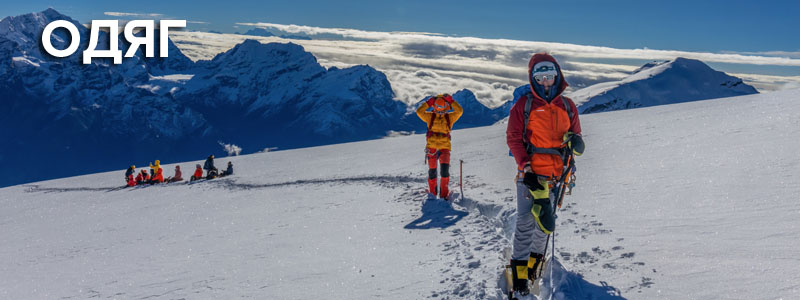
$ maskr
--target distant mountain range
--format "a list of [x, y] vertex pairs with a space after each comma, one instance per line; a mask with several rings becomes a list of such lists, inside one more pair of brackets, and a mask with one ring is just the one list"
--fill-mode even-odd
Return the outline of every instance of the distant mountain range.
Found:
[[[96, 59], [89, 65], [81, 64], [82, 52], [87, 46], [90, 32], [78, 22], [50, 8], [42, 12], [3, 18], [0, 22], [0, 130], [0, 164], [13, 172], [0, 173], [0, 186], [94, 172], [123, 169], [132, 164], [141, 165], [159, 158], [163, 162], [201, 159], [211, 153], [224, 154], [219, 142], [239, 145], [246, 154], [273, 147], [284, 149], [379, 138], [391, 131], [425, 131], [426, 127], [413, 113], [414, 108], [395, 100], [391, 85], [383, 73], [365, 65], [342, 68], [325, 68], [298, 44], [264, 44], [249, 39], [207, 61], [192, 62], [169, 40], [169, 58], [145, 58], [140, 49], [135, 57], [123, 59], [123, 64], [114, 65], [107, 59]], [[669, 67], [676, 63], [655, 64], [632, 75], [637, 78], [652, 73], [635, 85], [621, 83], [597, 93], [575, 92], [584, 113], [710, 98], [725, 94], [719, 90], [739, 91], [749, 87], [736, 78], [711, 70], [701, 62], [677, 59], [688, 68]], [[466, 109], [462, 119], [455, 125], [455, 129], [488, 125], [506, 117], [510, 107], [529, 87], [518, 87], [512, 100], [492, 110], [482, 104], [471, 91], [464, 89], [452, 95]], [[80, 30], [82, 45], [76, 53], [66, 58], [55, 58], [42, 51], [39, 45], [43, 27], [55, 20], [68, 20]], [[664, 96], [657, 101], [628, 97], [621, 100], [605, 100], [610, 91], [621, 87], [643, 89]], [[51, 39], [55, 48], [64, 49], [69, 39], [65, 31], [56, 31]], [[699, 88], [691, 85], [717, 73], [724, 75]], [[108, 47], [108, 34], [101, 31], [99, 45]], [[680, 89], [693, 98], [673, 97]], [[120, 42], [123, 52], [129, 45]], [[596, 85], [588, 91], [601, 91]], [[672, 84], [664, 86], [661, 78]], [[685, 82], [680, 78], [695, 78]]]
[[[318, 64], [315, 57], [296, 44], [264, 44], [248, 40], [208, 61], [191, 62], [170, 41], [168, 58], [144, 58], [140, 50], [136, 57], [124, 59], [121, 65], [112, 65], [108, 59], [97, 59], [88, 65], [81, 64], [82, 52], [89, 40], [89, 31], [78, 22], [49, 8], [43, 12], [4, 18], [0, 23], [0, 116], [4, 123], [0, 130], [0, 164], [15, 171], [0, 174], [0, 186], [24, 182], [127, 167], [130, 163], [140, 165], [159, 159], [165, 162], [178, 160], [201, 159], [210, 153], [222, 154], [219, 142], [237, 144], [250, 153], [270, 147], [282, 149], [344, 142], [383, 137], [390, 128], [408, 129], [398, 122], [406, 111], [406, 105], [393, 99], [392, 89], [384, 74], [368, 66], [327, 69]], [[43, 27], [55, 20], [68, 20], [80, 30], [82, 45], [76, 53], [66, 58], [54, 58], [40, 49], [39, 43]], [[57, 31], [51, 39], [56, 48], [63, 49], [69, 40], [66, 32]], [[102, 31], [99, 45], [108, 45], [108, 35]], [[37, 156], [37, 162], [25, 161], [29, 156]], [[125, 50], [128, 45], [121, 43], [120, 48]]]

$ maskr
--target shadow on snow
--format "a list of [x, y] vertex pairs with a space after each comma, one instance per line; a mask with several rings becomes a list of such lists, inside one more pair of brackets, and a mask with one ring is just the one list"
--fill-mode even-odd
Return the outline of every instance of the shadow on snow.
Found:
[[[543, 278], [541, 290], [541, 299], [548, 299], [552, 293], [552, 299], [585, 299], [608, 300], [621, 300], [626, 298], [622, 297], [619, 289], [609, 285], [605, 281], [600, 281], [600, 286], [596, 285], [585, 280], [582, 275], [566, 270], [557, 259], [554, 264], [547, 264], [553, 268], [551, 277], [550, 269], [546, 270]], [[555, 291], [553, 292], [553, 286], [555, 286]]]
[[422, 216], [406, 225], [404, 229], [421, 229], [446, 228], [455, 224], [469, 213], [453, 209], [451, 204], [443, 200], [424, 200], [421, 210], [422, 212]]
[[359, 183], [364, 184], [375, 184], [383, 186], [392, 187], [398, 184], [425, 183], [425, 180], [409, 176], [396, 176], [377, 175], [373, 176], [364, 176], [318, 179], [299, 180], [274, 183], [239, 183], [229, 178], [208, 180], [203, 179], [195, 182], [183, 182], [170, 184], [138, 185], [134, 187], [121, 186], [119, 187], [43, 187], [39, 185], [25, 185], [27, 193], [33, 193], [39, 192], [48, 193], [81, 192], [111, 192], [121, 190], [134, 190], [151, 186], [156, 187], [179, 186], [199, 184], [210, 184], [216, 187], [226, 188], [232, 190], [245, 190], [275, 188], [290, 186], [307, 185], [336, 185], [355, 184]]

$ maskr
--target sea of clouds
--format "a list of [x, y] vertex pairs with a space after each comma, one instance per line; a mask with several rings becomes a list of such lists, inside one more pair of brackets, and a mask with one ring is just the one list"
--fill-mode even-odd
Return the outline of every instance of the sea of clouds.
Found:
[[[571, 88], [568, 92], [597, 83], [618, 80], [625, 77], [645, 63], [656, 60], [670, 60], [680, 56], [723, 65], [745, 65], [751, 70], [757, 70], [761, 67], [796, 70], [800, 75], [800, 56], [795, 53], [718, 53], [647, 49], [622, 49], [561, 43], [451, 36], [432, 33], [404, 32], [384, 32], [265, 23], [237, 23], [242, 27], [258, 27], [281, 33], [309, 36], [312, 40], [298, 40], [275, 37], [262, 37], [234, 34], [222, 34], [193, 31], [179, 31], [170, 33], [172, 39], [185, 54], [193, 60], [210, 59], [246, 39], [254, 39], [264, 42], [292, 42], [301, 45], [318, 59], [319, 63], [327, 67], [345, 67], [362, 64], [367, 64], [385, 73], [393, 88], [397, 99], [406, 103], [414, 103], [432, 94], [452, 93], [465, 88], [474, 92], [479, 100], [492, 108], [511, 98], [514, 88], [527, 83], [527, 62], [533, 53], [548, 52], [559, 60]], [[741, 78], [761, 91], [781, 90], [800, 86], [800, 76], [748, 73], [728, 73]], [[721, 71], [727, 70], [714, 66]]]

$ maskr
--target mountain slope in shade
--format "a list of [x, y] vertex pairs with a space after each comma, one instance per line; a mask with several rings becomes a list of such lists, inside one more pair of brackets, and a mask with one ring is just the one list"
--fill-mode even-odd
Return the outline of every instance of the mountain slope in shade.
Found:
[[758, 93], [756, 89], [746, 84], [739, 78], [714, 70], [704, 63], [698, 60], [682, 58], [677, 58], [671, 61], [647, 64], [628, 77], [619, 81], [596, 84], [568, 94], [577, 103], [580, 113], [588, 113], [626, 109], [710, 99], [752, 94]]
[[464, 109], [464, 113], [459, 121], [455, 124], [454, 129], [466, 128], [491, 125], [508, 115], [508, 111], [502, 106], [492, 109], [479, 102], [474, 93], [468, 89], [464, 89], [452, 94], [453, 98], [461, 104]]
[[[197, 141], [209, 126], [199, 113], [179, 104], [168, 97], [153, 92], [155, 88], [150, 81], [154, 74], [164, 74], [172, 68], [185, 69], [176, 47], [171, 46], [174, 64], [164, 64], [155, 59], [144, 59], [139, 56], [123, 60], [123, 64], [113, 66], [108, 59], [97, 59], [87, 65], [82, 64], [82, 51], [88, 43], [90, 31], [76, 21], [51, 9], [42, 12], [6, 18], [0, 21], [0, 95], [0, 118], [4, 122], [0, 129], [0, 136], [4, 142], [0, 147], [0, 163], [16, 171], [0, 174], [0, 186], [14, 183], [93, 172], [136, 161], [151, 161], [156, 157], [168, 161], [186, 155], [201, 155], [196, 151]], [[55, 20], [67, 20], [78, 28], [82, 44], [74, 54], [65, 58], [56, 58], [40, 51], [39, 41], [43, 27]], [[51, 39], [55, 47], [63, 49], [69, 41], [66, 31], [56, 31]], [[108, 35], [101, 31], [98, 45], [108, 47]], [[42, 157], [35, 161], [28, 160], [32, 156]]]
[[390, 85], [384, 74], [368, 66], [356, 66], [344, 69], [322, 67], [312, 55], [296, 44], [262, 44], [253, 40], [248, 40], [221, 54], [210, 61], [198, 62], [197, 74], [175, 93], [175, 97], [179, 102], [203, 113], [227, 141], [251, 149], [262, 149], [266, 146], [289, 148], [383, 137], [388, 130], [392, 129], [405, 110], [405, 105], [394, 100]]
[[[205, 156], [209, 153], [223, 154], [218, 142], [239, 143], [248, 153], [271, 147], [283, 149], [382, 137], [391, 129], [395, 128], [405, 109], [403, 104], [394, 100], [390, 85], [383, 74], [368, 66], [329, 70], [319, 65], [311, 54], [295, 44], [263, 44], [248, 40], [210, 61], [191, 62], [170, 40], [168, 58], [144, 58], [142, 49], [119, 65], [110, 64], [110, 59], [94, 59], [90, 65], [82, 65], [82, 52], [89, 40], [89, 31], [79, 23], [51, 9], [42, 12], [6, 18], [0, 21], [0, 91], [3, 95], [0, 115], [5, 125], [0, 128], [0, 137], [9, 142], [0, 145], [0, 163], [18, 171], [0, 175], [0, 186], [22, 182], [94, 172], [133, 164], [142, 165], [157, 159], [167, 162]], [[38, 44], [43, 27], [55, 20], [68, 20], [79, 28], [83, 44], [76, 53], [66, 58], [55, 58], [41, 52]], [[66, 31], [56, 31], [51, 39], [55, 47], [63, 49], [69, 41]], [[101, 32], [99, 45], [108, 47], [108, 34]], [[42, 158], [33, 163], [23, 159], [31, 154]], [[130, 46], [123, 41], [119, 46], [123, 52]]]

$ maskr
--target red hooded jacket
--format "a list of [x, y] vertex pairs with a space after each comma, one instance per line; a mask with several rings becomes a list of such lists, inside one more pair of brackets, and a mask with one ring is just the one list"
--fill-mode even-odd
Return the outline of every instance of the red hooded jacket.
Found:
[[[577, 109], [572, 100], [561, 95], [568, 85], [555, 58], [547, 54], [539, 53], [532, 56], [529, 62], [528, 71], [529, 82], [531, 83], [531, 94], [520, 97], [511, 109], [506, 133], [507, 137], [507, 142], [520, 171], [529, 162], [534, 173], [545, 176], [559, 176], [563, 170], [563, 162], [560, 156], [550, 154], [534, 153], [530, 156], [526, 150], [525, 142], [537, 148], [561, 148], [564, 134], [568, 132], [580, 134], [581, 130]], [[531, 80], [531, 73], [534, 65], [542, 61], [549, 61], [555, 63], [560, 83], [557, 88], [556, 95], [549, 103], [537, 94], [534, 87], [536, 83]], [[533, 97], [528, 120], [524, 120], [525, 105], [528, 97]], [[570, 120], [563, 98], [570, 107], [573, 115]], [[525, 137], [522, 136], [527, 126], [527, 133]]]
[[151, 180], [154, 182], [163, 183], [164, 180], [162, 172], [163, 169], [159, 167], [155, 174]]

